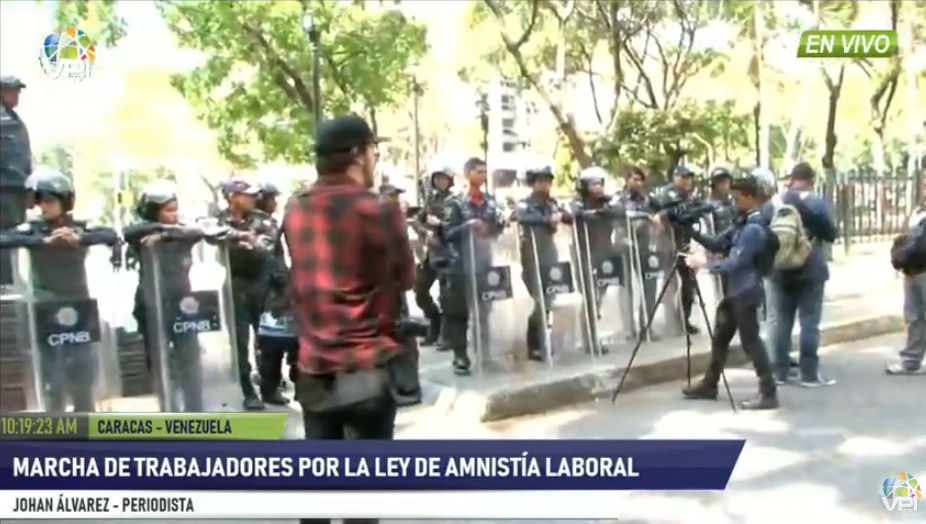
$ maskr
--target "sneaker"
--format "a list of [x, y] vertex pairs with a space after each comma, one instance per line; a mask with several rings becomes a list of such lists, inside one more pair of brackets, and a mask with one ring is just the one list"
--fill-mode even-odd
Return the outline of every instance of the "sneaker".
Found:
[[269, 392], [262, 393], [262, 399], [264, 403], [272, 405], [281, 406], [285, 406], [290, 403], [290, 399], [283, 395], [278, 388], [274, 390]]
[[815, 378], [811, 380], [805, 379], [801, 379], [800, 386], [804, 388], [808, 388], [810, 389], [831, 386], [836, 384], [836, 380], [824, 378], [823, 376], [818, 374]]
[[916, 366], [912, 364], [896, 363], [886, 366], [885, 371], [888, 375], [897, 376], [904, 375], [909, 376], [926, 375], [926, 368], [921, 365]]
[[243, 406], [246, 411], [263, 411], [265, 408], [265, 406], [261, 399], [255, 395], [247, 395], [244, 399]]
[[468, 376], [471, 374], [470, 367], [470, 362], [466, 359], [455, 359], [452, 365], [453, 373], [458, 376]]

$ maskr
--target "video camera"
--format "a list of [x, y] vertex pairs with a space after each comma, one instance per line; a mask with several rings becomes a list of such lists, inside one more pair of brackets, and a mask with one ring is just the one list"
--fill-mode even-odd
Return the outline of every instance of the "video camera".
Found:
[[685, 228], [689, 228], [695, 224], [699, 224], [702, 218], [707, 214], [715, 210], [715, 204], [701, 199], [694, 199], [682, 197], [674, 200], [662, 202], [660, 205], [660, 211], [664, 211], [670, 223]]

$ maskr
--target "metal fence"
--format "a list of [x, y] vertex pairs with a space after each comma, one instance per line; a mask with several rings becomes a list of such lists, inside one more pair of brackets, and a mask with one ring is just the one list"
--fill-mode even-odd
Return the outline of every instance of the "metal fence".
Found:
[[856, 167], [836, 174], [835, 179], [817, 184], [817, 191], [831, 204], [840, 234], [839, 243], [847, 252], [853, 244], [889, 241], [906, 231], [909, 218], [914, 210], [923, 203], [924, 171], [919, 169], [911, 173], [902, 168], [881, 174], [870, 167]]

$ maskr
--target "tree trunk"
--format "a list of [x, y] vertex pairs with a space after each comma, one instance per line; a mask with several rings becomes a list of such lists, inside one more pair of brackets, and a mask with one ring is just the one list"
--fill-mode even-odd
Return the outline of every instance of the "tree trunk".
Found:
[[757, 145], [757, 165], [766, 168], [770, 167], [770, 133], [767, 112], [763, 110], [765, 79], [764, 47], [766, 36], [766, 16], [764, 0], [759, 0], [754, 9], [754, 28], [755, 32], [754, 49], [756, 63], [754, 84], [756, 99], [754, 109]]

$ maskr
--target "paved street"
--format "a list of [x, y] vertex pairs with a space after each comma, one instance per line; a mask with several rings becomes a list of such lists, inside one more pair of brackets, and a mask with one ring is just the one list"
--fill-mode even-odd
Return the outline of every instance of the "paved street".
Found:
[[[770, 522], [863, 524], [925, 521], [926, 501], [921, 500], [918, 514], [887, 513], [881, 506], [876, 491], [888, 474], [901, 470], [920, 479], [926, 478], [926, 406], [923, 401], [926, 385], [924, 377], [887, 377], [882, 370], [884, 361], [893, 357], [903, 338], [897, 334], [828, 348], [823, 359], [828, 374], [840, 382], [834, 387], [815, 391], [791, 387], [782, 390], [783, 409], [775, 412], [733, 414], [726, 402], [690, 402], [679, 399], [677, 383], [657, 386], [629, 393], [619, 398], [616, 406], [603, 402], [579, 406], [544, 415], [485, 426], [455, 424], [452, 420], [429, 416], [426, 409], [402, 415], [400, 438], [522, 438], [526, 439], [631, 438], [745, 438], [749, 440], [726, 492], [634, 493], [621, 504], [620, 523], [649, 524], [759, 524]], [[735, 369], [728, 373], [735, 398], [741, 399], [754, 390], [755, 378], [747, 369]], [[254, 524], [289, 521], [250, 521]], [[169, 522], [211, 522], [174, 520]]]

